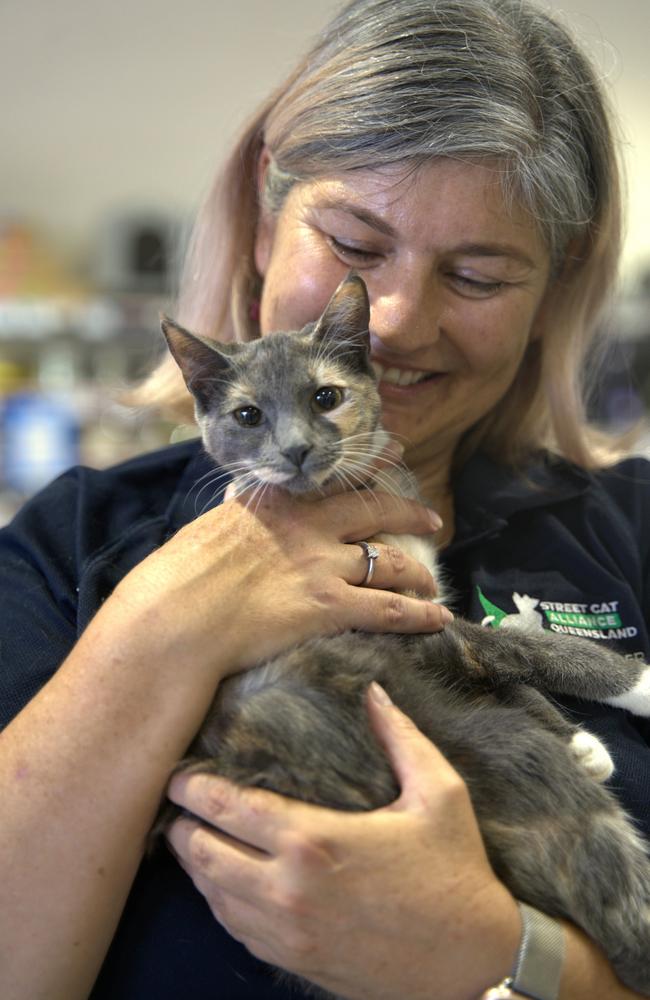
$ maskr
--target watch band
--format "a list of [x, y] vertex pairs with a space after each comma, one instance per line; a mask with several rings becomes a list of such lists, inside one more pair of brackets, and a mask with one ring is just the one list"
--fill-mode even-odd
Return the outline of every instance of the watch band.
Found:
[[518, 903], [522, 920], [522, 937], [512, 974], [495, 987], [484, 993], [480, 1000], [506, 1000], [520, 998], [531, 1000], [557, 1000], [560, 984], [565, 948], [563, 929], [558, 922], [525, 903]]

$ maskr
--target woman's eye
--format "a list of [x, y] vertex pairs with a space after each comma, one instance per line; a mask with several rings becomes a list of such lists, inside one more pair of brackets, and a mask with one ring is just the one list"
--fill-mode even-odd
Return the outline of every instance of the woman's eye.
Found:
[[330, 236], [327, 240], [336, 254], [340, 257], [347, 260], [353, 260], [356, 264], [370, 263], [377, 259], [379, 254], [375, 252], [362, 249], [345, 243], [334, 237]]
[[315, 409], [323, 411], [329, 411], [334, 409], [339, 406], [343, 399], [343, 393], [340, 388], [333, 386], [326, 386], [318, 389], [313, 396], [313, 402]]
[[245, 406], [233, 411], [233, 416], [241, 426], [248, 427], [258, 426], [262, 418], [262, 411], [254, 406]]
[[471, 278], [461, 274], [453, 273], [450, 276], [453, 283], [466, 295], [477, 298], [490, 296], [503, 288], [506, 283], [502, 281], [489, 281]]

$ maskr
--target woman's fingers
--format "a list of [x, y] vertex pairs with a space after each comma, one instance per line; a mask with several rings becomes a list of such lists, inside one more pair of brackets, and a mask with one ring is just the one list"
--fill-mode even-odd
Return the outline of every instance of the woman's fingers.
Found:
[[340, 537], [342, 541], [348, 542], [371, 537], [376, 534], [383, 532], [397, 535], [410, 533], [418, 535], [432, 534], [440, 529], [442, 522], [438, 514], [415, 500], [394, 496], [378, 491], [357, 491], [323, 500], [321, 504], [321, 515], [326, 518], [335, 518], [335, 523], [340, 524]]
[[453, 614], [444, 606], [425, 599], [421, 599], [402, 594], [375, 590], [371, 588], [358, 587], [349, 589], [347, 607], [343, 612], [349, 620], [345, 623], [344, 628], [353, 628], [360, 631], [383, 633], [414, 634], [436, 632], [441, 630], [453, 621]]
[[427, 568], [416, 559], [408, 556], [398, 545], [384, 544], [378, 541], [373, 541], [369, 554], [359, 542], [350, 544], [352, 565], [347, 581], [354, 585], [388, 590], [411, 591], [423, 597], [435, 597], [437, 592], [436, 582]]
[[[313, 813], [313, 809], [301, 802], [265, 789], [239, 786], [213, 773], [191, 772], [179, 772], [172, 777], [167, 792], [169, 799], [209, 824], [216, 829], [205, 831], [205, 838], [195, 833], [194, 821], [179, 819], [172, 824], [168, 838], [185, 858], [190, 838], [195, 834], [197, 850], [205, 849], [206, 855], [218, 845], [222, 857], [228, 857], [243, 865], [245, 856], [252, 872], [252, 863], [274, 854], [280, 849], [284, 833]], [[322, 808], [322, 814], [333, 812]]]

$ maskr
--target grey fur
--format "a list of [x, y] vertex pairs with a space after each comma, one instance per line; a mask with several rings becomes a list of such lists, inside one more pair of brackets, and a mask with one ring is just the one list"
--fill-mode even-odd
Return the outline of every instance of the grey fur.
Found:
[[[364, 700], [369, 683], [376, 679], [459, 771], [467, 783], [491, 863], [512, 894], [551, 915], [566, 917], [582, 927], [604, 950], [624, 984], [650, 997], [650, 866], [645, 845], [612, 794], [578, 760], [571, 742], [578, 730], [544, 697], [547, 691], [601, 701], [615, 700], [625, 693], [636, 713], [650, 715], [650, 669], [587, 640], [547, 633], [487, 629], [459, 618], [442, 633], [414, 636], [350, 633], [303, 643], [262, 666], [224, 681], [182, 768], [218, 773], [243, 785], [263, 787], [310, 802], [348, 810], [374, 809], [392, 801], [400, 792], [387, 760], [369, 728]], [[167, 338], [197, 398], [197, 413], [208, 449], [220, 465], [237, 462], [253, 436], [233, 432], [228, 393], [234, 381], [247, 381], [255, 391], [254, 404], [265, 407], [270, 425], [250, 448], [267, 468], [270, 449], [284, 450], [274, 433], [293, 408], [293, 426], [333, 463], [344, 449], [330, 426], [321, 428], [311, 409], [310, 352], [326, 347], [337, 364], [346, 365], [350, 397], [376, 401], [368, 408], [376, 430], [379, 413], [373, 376], [366, 359], [367, 311], [341, 313], [341, 296], [367, 302], [361, 279], [351, 277], [340, 287], [318, 324], [296, 334], [277, 334], [250, 345], [208, 345], [166, 323]], [[276, 454], [276, 468], [289, 476], [285, 487], [302, 492], [309, 489], [309, 473]], [[219, 381], [210, 381], [204, 351], [216, 352]], [[173, 813], [166, 809], [155, 829], [159, 832]], [[314, 475], [323, 475], [317, 454], [312, 458]], [[368, 430], [368, 461], [377, 450]], [[197, 391], [197, 371], [205, 384]]]

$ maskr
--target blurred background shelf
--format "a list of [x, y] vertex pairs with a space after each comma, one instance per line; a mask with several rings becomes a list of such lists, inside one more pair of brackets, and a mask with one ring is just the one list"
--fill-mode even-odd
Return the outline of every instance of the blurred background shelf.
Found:
[[27, 498], [68, 467], [80, 463], [102, 468], [195, 431], [169, 422], [156, 414], [137, 410], [123, 400], [128, 389], [150, 372], [165, 349], [159, 329], [159, 312], [170, 309], [170, 297], [164, 290], [170, 279], [163, 254], [165, 225], [155, 230], [138, 216], [120, 220], [112, 227], [110, 243], [92, 277], [73, 276], [33, 228], [13, 222], [0, 227], [0, 523], [5, 523]]

